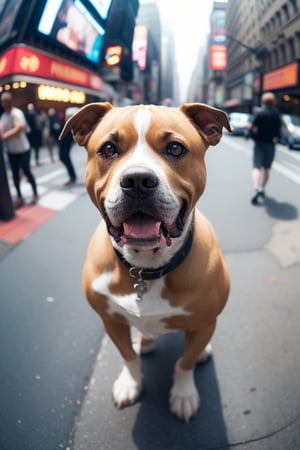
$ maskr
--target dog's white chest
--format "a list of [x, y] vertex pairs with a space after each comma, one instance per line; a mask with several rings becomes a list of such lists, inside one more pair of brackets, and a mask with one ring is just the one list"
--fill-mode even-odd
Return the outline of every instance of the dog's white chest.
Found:
[[147, 290], [140, 301], [137, 301], [137, 294], [133, 293], [128, 295], [112, 295], [108, 287], [113, 274], [112, 272], [105, 272], [94, 280], [92, 286], [93, 290], [103, 295], [107, 296], [109, 303], [109, 308], [108, 312], [112, 315], [119, 314], [126, 318], [130, 326], [133, 326], [140, 330], [145, 337], [154, 338], [169, 331], [162, 319], [168, 318], [175, 315], [189, 315], [183, 308], [177, 307], [172, 307], [168, 301], [162, 298], [161, 294], [164, 287], [164, 283], [163, 279], [147, 281]]

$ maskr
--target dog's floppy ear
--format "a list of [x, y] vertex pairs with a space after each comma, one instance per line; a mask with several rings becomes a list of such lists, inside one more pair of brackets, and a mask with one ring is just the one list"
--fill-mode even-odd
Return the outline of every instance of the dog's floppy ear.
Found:
[[209, 145], [216, 145], [220, 141], [222, 134], [222, 128], [225, 127], [229, 132], [231, 129], [227, 116], [223, 111], [201, 103], [187, 103], [182, 105], [179, 109], [191, 120], [193, 124]]
[[112, 105], [108, 102], [100, 103], [91, 103], [82, 107], [81, 109], [69, 118], [65, 124], [63, 129], [59, 137], [59, 141], [63, 139], [67, 132], [72, 131], [73, 136], [77, 143], [81, 146], [85, 145], [91, 133], [95, 127], [101, 119], [108, 111], [112, 109]]

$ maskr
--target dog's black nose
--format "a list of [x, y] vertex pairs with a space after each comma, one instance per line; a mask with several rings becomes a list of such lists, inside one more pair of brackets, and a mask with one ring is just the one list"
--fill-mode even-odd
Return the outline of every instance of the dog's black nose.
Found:
[[140, 168], [126, 170], [121, 177], [120, 181], [120, 185], [123, 191], [131, 195], [146, 196], [158, 186], [159, 182], [157, 175], [150, 169]]

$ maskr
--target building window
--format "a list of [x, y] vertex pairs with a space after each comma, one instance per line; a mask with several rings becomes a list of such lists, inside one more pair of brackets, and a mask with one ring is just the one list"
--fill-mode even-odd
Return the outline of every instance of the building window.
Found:
[[270, 52], [268, 52], [266, 58], [266, 65], [265, 70], [268, 71], [272, 69], [272, 56]]
[[296, 33], [296, 47], [297, 45], [296, 52], [296, 57], [299, 57], [300, 55], [300, 31], [299, 31], [297, 32]]
[[275, 69], [279, 66], [279, 62], [278, 51], [277, 49], [274, 49], [273, 54], [272, 68]]
[[288, 4], [285, 4], [283, 7], [283, 11], [285, 22], [288, 22], [290, 18]]
[[280, 49], [280, 60], [282, 61], [280, 61], [282, 65], [286, 64], [287, 62], [286, 52], [286, 48], [284, 44], [281, 44]]
[[293, 13], [297, 13], [298, 11], [297, 0], [290, 0], [290, 1], [292, 8]]
[[289, 52], [289, 58], [290, 60], [294, 60], [296, 58], [295, 43], [293, 38], [291, 38], [288, 40]]
[[276, 14], [277, 24], [278, 28], [281, 28], [282, 24], [282, 20], [281, 13], [279, 10]]
[[272, 18], [271, 21], [271, 33], [275, 33], [276, 31], [276, 23], [275, 18]]

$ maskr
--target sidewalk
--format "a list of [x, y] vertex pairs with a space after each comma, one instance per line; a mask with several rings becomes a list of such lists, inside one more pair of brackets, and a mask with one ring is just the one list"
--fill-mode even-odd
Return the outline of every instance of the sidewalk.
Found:
[[[28, 237], [32, 233], [49, 220], [58, 212], [63, 210], [80, 196], [85, 194], [85, 189], [81, 180], [83, 176], [85, 163], [85, 151], [74, 144], [71, 155], [78, 177], [77, 183], [67, 188], [63, 186], [63, 182], [67, 179], [67, 172], [63, 165], [55, 154], [55, 164], [49, 160], [48, 150], [43, 146], [40, 150], [40, 159], [41, 165], [37, 167], [32, 162], [32, 170], [36, 178], [40, 198], [37, 205], [30, 205], [30, 201], [32, 194], [30, 186], [24, 178], [21, 185], [23, 194], [27, 203], [24, 207], [20, 208], [15, 211], [15, 217], [10, 220], [5, 221], [0, 219], [0, 260], [10, 251], [12, 247]], [[12, 182], [10, 169], [7, 165], [7, 173], [9, 181], [10, 191], [13, 199], [15, 196], [15, 189]]]

